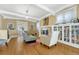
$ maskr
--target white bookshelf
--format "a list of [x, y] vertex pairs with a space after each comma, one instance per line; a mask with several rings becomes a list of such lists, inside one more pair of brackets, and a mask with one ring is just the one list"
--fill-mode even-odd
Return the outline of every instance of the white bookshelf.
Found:
[[[78, 48], [79, 48], [79, 23], [69, 23], [67, 24], [62, 24], [54, 25], [54, 28], [57, 29], [56, 31], [60, 31], [61, 35], [60, 33], [61, 36], [59, 40], [58, 38], [58, 42], [66, 44], [70, 46], [72, 46]], [[59, 29], [60, 29], [61, 30], [59, 30]]]

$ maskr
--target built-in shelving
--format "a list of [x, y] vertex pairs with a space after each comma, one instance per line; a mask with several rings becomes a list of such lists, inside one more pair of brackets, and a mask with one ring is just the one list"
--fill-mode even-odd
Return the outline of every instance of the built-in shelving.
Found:
[[64, 24], [54, 25], [54, 30], [59, 31], [60, 31], [58, 42], [60, 42], [74, 47], [79, 48], [79, 23], [67, 23], [69, 24]]

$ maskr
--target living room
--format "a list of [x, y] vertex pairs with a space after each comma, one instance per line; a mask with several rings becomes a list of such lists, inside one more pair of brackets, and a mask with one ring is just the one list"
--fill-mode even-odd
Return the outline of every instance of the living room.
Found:
[[78, 24], [79, 20], [79, 5], [77, 4], [0, 4], [0, 54], [3, 55], [78, 55], [79, 53], [79, 23]]

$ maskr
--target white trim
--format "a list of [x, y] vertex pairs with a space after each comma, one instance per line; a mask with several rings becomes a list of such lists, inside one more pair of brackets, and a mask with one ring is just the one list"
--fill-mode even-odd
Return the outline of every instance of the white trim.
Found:
[[35, 5], [48, 12], [54, 15], [54, 11], [52, 11], [48, 8], [41, 4], [35, 4]]
[[61, 10], [65, 10], [63, 9], [73, 6], [75, 4], [68, 4], [70, 5], [66, 5], [55, 12], [55, 14], [61, 11]]
[[57, 12], [52, 11], [48, 8], [42, 5], [38, 4], [35, 5], [45, 10], [46, 11], [50, 13], [48, 14], [47, 14], [40, 18], [40, 20], [51, 15], [55, 15], [60, 11], [66, 8], [73, 6], [75, 4], [70, 4], [63, 7], [56, 11]]
[[[30, 21], [35, 22], [36, 19], [37, 22], [37, 20], [38, 18], [33, 17], [29, 16], [23, 15], [16, 13], [4, 10], [1, 10], [0, 8], [0, 16], [1, 14], [4, 18], [17, 19], [21, 19]], [[12, 16], [10, 16], [8, 16], [4, 14], [8, 14]], [[28, 20], [29, 19], [35, 19], [35, 20]], [[15, 15], [13, 16], [11, 15]]]
[[64, 41], [58, 40], [58, 42], [71, 46], [77, 48], [79, 48], [79, 45], [77, 44], [69, 43]]

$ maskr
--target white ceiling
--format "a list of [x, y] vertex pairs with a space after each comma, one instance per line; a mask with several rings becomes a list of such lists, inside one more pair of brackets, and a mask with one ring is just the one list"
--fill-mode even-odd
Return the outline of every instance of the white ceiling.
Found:
[[23, 19], [27, 18], [28, 15], [30, 18], [39, 19], [45, 16], [46, 15], [50, 14], [54, 14], [58, 11], [66, 7], [70, 6], [72, 5], [66, 4], [44, 4], [40, 5], [32, 4], [0, 4], [0, 10], [6, 11], [4, 12], [1, 11], [0, 14], [3, 15], [16, 17], [25, 18]]
[[62, 8], [68, 5], [69, 4], [43, 4], [43, 5], [51, 10], [55, 13], [56, 12]]

